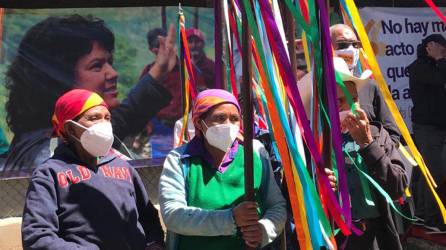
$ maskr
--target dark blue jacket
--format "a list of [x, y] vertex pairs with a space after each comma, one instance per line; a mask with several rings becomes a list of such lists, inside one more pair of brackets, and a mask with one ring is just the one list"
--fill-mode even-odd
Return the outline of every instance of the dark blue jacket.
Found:
[[54, 156], [35, 169], [28, 190], [23, 214], [22, 233], [23, 249], [144, 249], [146, 245], [155, 242], [163, 243], [164, 233], [162, 229], [157, 211], [149, 200], [143, 184], [138, 174], [126, 161], [121, 159], [111, 151], [108, 155], [102, 158], [97, 167], [89, 167], [80, 161], [68, 145], [62, 144], [56, 148]]

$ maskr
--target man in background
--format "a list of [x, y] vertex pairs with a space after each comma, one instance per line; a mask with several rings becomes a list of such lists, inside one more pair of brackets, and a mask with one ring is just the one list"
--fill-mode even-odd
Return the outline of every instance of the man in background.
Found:
[[[423, 39], [417, 50], [417, 58], [409, 67], [409, 83], [410, 93], [413, 103], [412, 116], [414, 139], [421, 153], [432, 176], [437, 184], [443, 183], [446, 176], [445, 155], [446, 124], [446, 40], [441, 34], [432, 34]], [[424, 220], [424, 227], [435, 232], [446, 232], [446, 225], [442, 223], [440, 212], [435, 201], [424, 180], [421, 178], [415, 181], [415, 189], [416, 215]]]
[[[393, 142], [398, 146], [400, 141], [400, 133], [390, 112], [388, 109], [383, 97], [377, 87], [376, 83], [370, 80], [359, 92], [359, 98], [361, 106], [366, 113], [369, 120], [380, 122], [388, 132]], [[353, 30], [348, 26], [344, 24], [336, 24], [330, 27], [330, 36], [335, 56], [342, 58], [347, 64], [350, 70], [354, 75], [358, 75], [357, 68], [359, 60], [360, 49], [362, 46]]]
[[205, 37], [203, 33], [199, 29], [195, 28], [190, 28], [186, 30], [186, 34], [190, 51], [191, 59], [195, 75], [196, 82], [197, 88], [204, 88], [202, 87], [211, 88], [215, 88], [215, 63], [210, 59], [206, 56], [204, 51], [205, 45]]

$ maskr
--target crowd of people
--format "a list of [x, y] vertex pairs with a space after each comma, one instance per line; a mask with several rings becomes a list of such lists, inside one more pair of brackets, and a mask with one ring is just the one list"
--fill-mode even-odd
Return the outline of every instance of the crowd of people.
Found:
[[[17, 55], [6, 73], [6, 86], [8, 90], [7, 119], [14, 136], [1, 169], [33, 169], [23, 214], [22, 235], [24, 249], [244, 249], [246, 245], [253, 248], [273, 249], [281, 232], [286, 232], [290, 242], [289, 249], [298, 249], [288, 207], [290, 202], [282, 186], [280, 157], [275, 157], [271, 145], [273, 139], [268, 131], [257, 129], [253, 143], [254, 201], [244, 201], [244, 139], [240, 129], [242, 113], [239, 102], [231, 93], [214, 87], [214, 62], [204, 54], [205, 35], [196, 28], [187, 29], [187, 35], [199, 92], [193, 104], [187, 129], [190, 135], [182, 146], [174, 148], [174, 131], [183, 112], [179, 62], [177, 55], [175, 30], [172, 25], [167, 31], [159, 28], [147, 32], [148, 50], [155, 55], [155, 60], [145, 66], [136, 84], [121, 103], [118, 98], [117, 81], [119, 74], [113, 67], [114, 35], [101, 19], [74, 15], [65, 17], [49, 17], [29, 28], [19, 45]], [[406, 174], [406, 163], [398, 149], [401, 145], [399, 131], [369, 71], [357, 71], [361, 44], [353, 30], [348, 25], [338, 24], [329, 28], [334, 54], [334, 68], [347, 89], [336, 88], [353, 225], [364, 232], [360, 235], [336, 235], [336, 241], [346, 249], [403, 249], [388, 202], [358, 173], [358, 168], [370, 176], [396, 201], [403, 195], [411, 177]], [[409, 67], [411, 95], [414, 103], [413, 117], [415, 140], [435, 180], [440, 184], [446, 176], [444, 153], [446, 114], [442, 115], [446, 98], [446, 40], [439, 34], [426, 37], [419, 46], [417, 60]], [[153, 147], [168, 137], [170, 147], [160, 149], [160, 154], [167, 154], [159, 183], [160, 213], [166, 232], [137, 172], [126, 160], [133, 155], [123, 155], [120, 151], [125, 137], [130, 148], [142, 151], [149, 136]], [[441, 221], [439, 211], [423, 180], [418, 178], [414, 187], [417, 215], [427, 228], [441, 233], [446, 230]], [[305, 73], [302, 66], [297, 83], [306, 111], [311, 107], [312, 72]], [[325, 172], [334, 191], [338, 190], [336, 173], [327, 168]], [[353, 98], [354, 114], [348, 101]], [[160, 132], [157, 137], [152, 131]]]

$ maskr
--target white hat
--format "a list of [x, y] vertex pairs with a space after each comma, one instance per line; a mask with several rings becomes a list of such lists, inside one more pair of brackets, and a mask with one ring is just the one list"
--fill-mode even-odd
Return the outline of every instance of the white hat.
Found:
[[[354, 82], [358, 91], [362, 87], [367, 83], [368, 79], [373, 73], [369, 70], [365, 70], [359, 78], [354, 76], [350, 71], [347, 65], [343, 58], [337, 57], [333, 57], [334, 68], [340, 77], [342, 81], [350, 81]], [[310, 114], [311, 101], [313, 94], [313, 73], [309, 71], [297, 84], [298, 88], [301, 98], [303, 104], [308, 118]]]
[[372, 75], [372, 71], [368, 70], [368, 69], [363, 72], [360, 77], [356, 77], [351, 73], [345, 60], [339, 57], [333, 57], [333, 62], [335, 71], [337, 72], [340, 77], [342, 81], [350, 81], [355, 83], [357, 90], [358, 90], [364, 86], [368, 81], [369, 77]]

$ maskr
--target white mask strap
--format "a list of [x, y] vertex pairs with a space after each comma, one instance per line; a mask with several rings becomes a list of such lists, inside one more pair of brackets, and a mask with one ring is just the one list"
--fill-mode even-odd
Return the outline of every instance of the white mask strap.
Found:
[[[74, 124], [74, 125], [79, 127], [85, 130], [87, 130], [87, 128], [79, 123], [73, 120], [67, 120], [66, 122]], [[74, 139], [78, 142], [81, 143], [80, 139], [75, 136], [74, 134], [70, 133], [69, 136]]]

